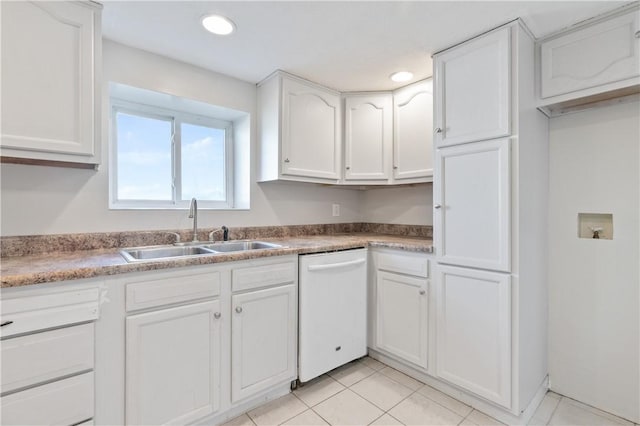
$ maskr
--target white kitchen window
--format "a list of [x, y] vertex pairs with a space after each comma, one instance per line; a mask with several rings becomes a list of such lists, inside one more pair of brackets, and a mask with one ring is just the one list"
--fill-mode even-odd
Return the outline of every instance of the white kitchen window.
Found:
[[112, 98], [111, 132], [111, 176], [110, 207], [118, 209], [161, 209], [186, 208], [192, 198], [197, 198], [200, 208], [225, 209], [233, 208], [233, 127], [233, 122], [180, 111], [166, 109]]

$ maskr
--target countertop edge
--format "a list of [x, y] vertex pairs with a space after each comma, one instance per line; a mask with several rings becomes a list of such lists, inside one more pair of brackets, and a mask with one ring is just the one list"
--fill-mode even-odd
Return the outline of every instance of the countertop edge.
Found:
[[[123, 260], [119, 253], [120, 249], [97, 250], [62, 254], [62, 256], [78, 258], [73, 262], [60, 260], [59, 264], [70, 264], [67, 268], [61, 266], [58, 270], [55, 259], [50, 262], [55, 266], [48, 270], [39, 270], [23, 273], [5, 273], [3, 264], [0, 289], [23, 287], [32, 285], [92, 278], [129, 273], [168, 269], [201, 265], [210, 265], [229, 262], [279, 256], [308, 254], [342, 250], [364, 247], [397, 249], [428, 254], [434, 252], [431, 240], [386, 235], [348, 236], [321, 236], [299, 237], [288, 240], [264, 239], [283, 244], [285, 247], [276, 249], [254, 250], [183, 259], [160, 260], [156, 261], [128, 263]], [[18, 258], [3, 258], [3, 263], [12, 259], [13, 263], [24, 262], [28, 265], [31, 258], [42, 259], [44, 256], [26, 256]], [[92, 260], [106, 262], [112, 261], [110, 264], [91, 264]], [[74, 266], [70, 263], [84, 262], [88, 264]]]

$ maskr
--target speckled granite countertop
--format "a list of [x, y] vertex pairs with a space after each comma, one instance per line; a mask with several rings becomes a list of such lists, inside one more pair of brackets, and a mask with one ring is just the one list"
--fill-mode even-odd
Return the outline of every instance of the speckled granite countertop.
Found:
[[164, 269], [195, 265], [211, 264], [264, 257], [322, 252], [361, 247], [385, 247], [427, 253], [432, 252], [432, 239], [417, 237], [364, 233], [356, 233], [345, 235], [334, 234], [330, 235], [301, 236], [282, 238], [261, 238], [261, 240], [277, 243], [287, 247], [278, 249], [244, 251], [191, 258], [158, 260], [135, 263], [127, 263], [116, 248], [40, 254], [2, 258], [0, 268], [1, 288], [16, 287], [49, 282], [53, 282], [141, 271]]

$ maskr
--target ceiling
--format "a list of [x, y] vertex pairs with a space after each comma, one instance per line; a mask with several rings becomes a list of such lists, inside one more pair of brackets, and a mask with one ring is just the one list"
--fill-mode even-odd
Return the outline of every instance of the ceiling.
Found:
[[[412, 71], [418, 80], [432, 75], [430, 54], [518, 17], [522, 18], [535, 36], [539, 38], [583, 20], [624, 5], [624, 1], [397, 1], [256, 1], [104, 1], [103, 33], [106, 38], [254, 83], [258, 82], [278, 68], [341, 91], [390, 90], [405, 84], [392, 82], [388, 76], [399, 69]], [[200, 24], [201, 16], [212, 13], [221, 14], [231, 19], [238, 27], [232, 35], [223, 37], [207, 33]]]

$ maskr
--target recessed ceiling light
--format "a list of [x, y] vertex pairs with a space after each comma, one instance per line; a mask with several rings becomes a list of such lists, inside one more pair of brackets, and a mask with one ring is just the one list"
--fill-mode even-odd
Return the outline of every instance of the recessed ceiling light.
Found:
[[214, 34], [219, 35], [229, 35], [235, 30], [235, 26], [233, 22], [227, 18], [223, 16], [217, 15], [208, 15], [202, 18], [202, 24], [206, 30]]
[[390, 74], [390, 79], [395, 82], [405, 82], [411, 80], [413, 77], [413, 73], [406, 71], [398, 71], [400, 72], [396, 72], [391, 75]]

